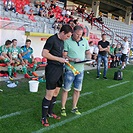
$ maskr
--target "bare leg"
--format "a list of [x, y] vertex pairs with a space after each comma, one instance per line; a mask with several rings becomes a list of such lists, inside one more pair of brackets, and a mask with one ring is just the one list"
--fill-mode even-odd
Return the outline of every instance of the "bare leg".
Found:
[[51, 100], [54, 94], [55, 90], [46, 90], [46, 93], [45, 97], [47, 100]]
[[73, 109], [77, 107], [78, 99], [79, 101], [80, 91], [74, 90], [73, 99]]
[[60, 91], [60, 87], [56, 87], [56, 88], [53, 95], [55, 97], [57, 97]]
[[65, 108], [66, 103], [68, 95], [68, 91], [63, 90], [62, 93], [62, 108]]

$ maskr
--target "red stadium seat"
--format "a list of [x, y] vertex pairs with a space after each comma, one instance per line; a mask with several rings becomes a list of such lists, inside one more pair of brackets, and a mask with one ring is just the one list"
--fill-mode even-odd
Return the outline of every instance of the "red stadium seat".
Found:
[[45, 5], [45, 2], [41, 2], [42, 5]]
[[20, 27], [19, 29], [18, 27], [18, 30], [25, 31], [25, 28], [24, 27]]
[[47, 60], [44, 56], [44, 58], [42, 58], [42, 62], [45, 63], [47, 62]]
[[4, 17], [3, 20], [9, 20], [10, 22], [10, 18], [6, 17]]
[[8, 74], [7, 73], [3, 74], [0, 73], [0, 77], [8, 77]]
[[2, 67], [6, 67], [8, 65], [4, 63], [0, 63], [1, 68]]
[[35, 60], [37, 62], [42, 62], [42, 59], [38, 57], [36, 57]]
[[93, 34], [90, 34], [90, 39], [93, 39], [94, 35], [93, 37]]

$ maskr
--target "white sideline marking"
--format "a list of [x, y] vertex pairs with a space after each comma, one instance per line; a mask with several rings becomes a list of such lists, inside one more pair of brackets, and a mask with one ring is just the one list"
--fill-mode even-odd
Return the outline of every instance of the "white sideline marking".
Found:
[[3, 119], [14, 116], [22, 114], [21, 113], [21, 111], [17, 112], [15, 112], [10, 114], [4, 115], [0, 117], [0, 120]]
[[44, 131], [48, 131], [57, 127], [59, 127], [74, 120], [84, 116], [92, 113], [100, 109], [112, 104], [129, 96], [133, 95], [133, 91], [132, 93], [129, 93], [123, 96], [121, 96], [111, 101], [105, 103], [101, 105], [87, 111], [82, 113], [81, 115], [77, 115], [68, 119], [62, 121], [55, 124], [50, 125], [52, 126], [42, 128], [39, 130], [32, 132], [33, 133], [43, 133]]
[[118, 84], [117, 84], [109, 86], [107, 86], [107, 88], [111, 88], [122, 85], [123, 84], [125, 84], [131, 81], [126, 81]]
[[[32, 109], [27, 109], [27, 110], [15, 112], [13, 113], [1, 116], [0, 115], [0, 120], [3, 119], [8, 118], [14, 116], [19, 115], [23, 113], [25, 113], [31, 110]], [[87, 93], [83, 93], [79, 96], [82, 97], [86, 95], [92, 94], [94, 92], [85, 92]], [[68, 97], [67, 101], [68, 100], [71, 100], [72, 98], [73, 97]], [[61, 100], [59, 100], [55, 103], [61, 103]]]
[[[81, 97], [94, 93], [92, 92], [85, 92], [87, 93], [83, 93], [79, 96]], [[68, 97], [67, 100], [71, 100], [72, 98], [73, 97]], [[61, 103], [61, 101], [59, 100], [57, 100], [56, 103]]]
[[20, 111], [9, 114], [1, 116], [0, 115], [0, 120], [3, 119], [8, 118], [14, 116], [19, 115], [23, 113], [25, 113], [31, 110], [32, 109], [27, 109], [23, 111]]

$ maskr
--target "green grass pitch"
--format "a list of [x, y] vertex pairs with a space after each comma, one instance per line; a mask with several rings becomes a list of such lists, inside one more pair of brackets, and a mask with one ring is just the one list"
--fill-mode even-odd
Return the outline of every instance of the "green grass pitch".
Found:
[[[83, 84], [83, 89], [81, 93], [82, 95], [79, 100], [78, 105], [79, 109], [82, 114], [80, 118], [71, 113], [72, 103], [72, 99], [68, 100], [66, 105], [67, 117], [61, 117], [61, 120], [55, 120], [51, 118], [48, 119], [51, 126], [47, 128], [42, 126], [40, 121], [41, 115], [41, 103], [43, 98], [45, 94], [45, 83], [39, 83], [39, 90], [37, 93], [33, 93], [29, 92], [28, 82], [29, 81], [25, 79], [19, 80], [19, 83], [17, 87], [13, 89], [6, 87], [6, 82], [0, 82], [0, 89], [3, 89], [3, 92], [0, 92], [0, 132], [3, 133], [41, 133], [45, 132], [50, 133], [106, 133], [133, 133], [133, 73], [133, 65], [129, 65], [123, 72], [124, 78], [120, 81], [113, 80], [114, 73], [117, 69], [115, 68], [109, 69], [107, 74], [108, 80], [102, 79], [102, 74], [99, 80], [96, 79], [96, 70], [91, 70], [89, 74], [85, 73]], [[54, 109], [54, 112], [60, 115], [60, 111], [61, 105], [60, 101], [61, 97], [61, 90], [57, 100], [59, 100]], [[68, 94], [71, 98], [73, 90]], [[117, 86], [109, 88], [109, 86], [115, 85], [118, 84]], [[106, 106], [100, 106], [104, 104]], [[125, 95], [130, 94], [127, 96]]]

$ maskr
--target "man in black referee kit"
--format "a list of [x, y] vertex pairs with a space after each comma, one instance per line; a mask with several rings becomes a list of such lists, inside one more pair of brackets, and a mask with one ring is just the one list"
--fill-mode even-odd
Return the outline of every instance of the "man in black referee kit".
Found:
[[45, 44], [42, 52], [42, 56], [47, 58], [48, 65], [47, 65], [45, 70], [46, 82], [46, 94], [42, 102], [42, 120], [41, 120], [43, 125], [45, 126], [49, 126], [49, 124], [47, 118], [47, 117], [51, 117], [55, 119], [60, 119], [60, 117], [53, 113], [53, 109], [54, 105], [56, 102], [56, 97], [57, 97], [60, 90], [61, 85], [62, 87], [63, 78], [62, 80], [63, 70], [63, 65], [66, 61], [63, 57], [64, 44], [64, 40], [68, 39], [72, 34], [72, 28], [68, 25], [63, 25], [59, 33], [52, 36], [47, 39], [46, 44]]

